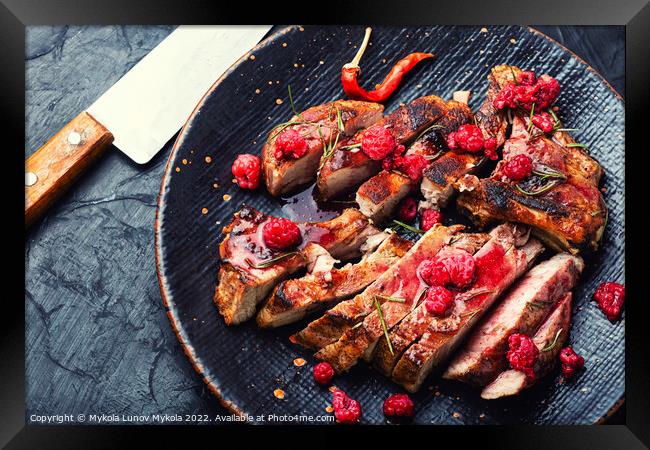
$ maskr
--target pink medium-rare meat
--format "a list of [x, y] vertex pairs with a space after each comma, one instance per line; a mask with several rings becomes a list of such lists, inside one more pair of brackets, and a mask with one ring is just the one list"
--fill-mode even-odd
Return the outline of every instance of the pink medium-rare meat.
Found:
[[[495, 228], [490, 234], [490, 240], [478, 250], [474, 257], [475, 261], [481, 262], [482, 266], [487, 264], [497, 249], [503, 249], [504, 253], [516, 251], [526, 255], [526, 264], [509, 264], [499, 282], [482, 277], [490, 285], [480, 285], [481, 280], [477, 280], [467, 291], [457, 293], [451, 313], [446, 317], [435, 317], [427, 311], [423, 303], [410, 312], [399, 325], [393, 328], [389, 335], [391, 346], [386, 339], [380, 339], [372, 357], [373, 365], [381, 372], [390, 377], [395, 366], [405, 351], [416, 342], [430, 329], [453, 331], [459, 327], [461, 317], [470, 314], [465, 308], [470, 304], [464, 299], [470, 299], [474, 297], [481, 297], [483, 302], [488, 303], [499, 297], [509, 287], [510, 283], [524, 272], [541, 250], [539, 243], [532, 241], [528, 243], [523, 227], [517, 227], [511, 224], [505, 224]], [[509, 262], [513, 258], [509, 256], [503, 259]]]
[[535, 333], [532, 339], [539, 351], [539, 355], [533, 368], [535, 375], [535, 380], [529, 380], [523, 372], [510, 369], [500, 373], [495, 380], [482, 390], [481, 397], [488, 400], [516, 395], [532, 385], [535, 381], [549, 373], [556, 363], [558, 356], [568, 337], [571, 324], [572, 295], [569, 291], [557, 304], [553, 311]]
[[515, 333], [532, 334], [564, 295], [574, 287], [584, 266], [581, 258], [562, 252], [539, 264], [526, 273], [508, 294], [472, 333], [464, 345], [451, 361], [443, 377], [483, 386], [494, 380], [497, 374], [507, 367], [506, 354], [508, 346], [508, 337]]
[[[421, 338], [406, 350], [394, 367], [392, 375], [393, 380], [411, 392], [417, 391], [433, 368], [439, 368], [448, 357], [496, 300], [488, 291], [462, 301], [462, 312], [457, 313], [457, 323], [451, 327], [443, 326], [441, 330], [438, 326], [431, 326], [422, 334]], [[476, 255], [477, 275], [473, 286], [479, 286], [485, 289], [498, 291], [511, 284], [518, 274], [522, 274], [543, 248], [538, 241], [531, 239], [518, 249], [516, 245], [506, 248], [496, 239], [490, 241], [491, 245], [485, 246], [480, 253]]]

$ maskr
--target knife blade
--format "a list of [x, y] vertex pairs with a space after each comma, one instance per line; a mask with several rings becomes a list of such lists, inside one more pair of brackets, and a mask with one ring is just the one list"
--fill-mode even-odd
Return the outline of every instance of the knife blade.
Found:
[[89, 107], [75, 118], [30, 157], [26, 160], [25, 183], [25, 218], [27, 226], [41, 215], [111, 143], [138, 164], [146, 164], [181, 127], [201, 98], [216, 79], [250, 49], [258, 43], [272, 26], [179, 26]]

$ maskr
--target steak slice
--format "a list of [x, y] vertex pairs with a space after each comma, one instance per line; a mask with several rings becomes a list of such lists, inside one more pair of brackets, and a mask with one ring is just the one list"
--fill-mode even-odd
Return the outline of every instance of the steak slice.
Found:
[[[378, 343], [372, 358], [373, 364], [379, 371], [390, 377], [395, 366], [405, 351], [422, 337], [430, 328], [440, 330], [447, 329], [452, 330], [458, 328], [460, 316], [470, 314], [466, 309], [468, 304], [466, 300], [476, 297], [482, 297], [486, 302], [499, 297], [512, 281], [524, 272], [526, 265], [510, 265], [509, 270], [497, 284], [492, 279], [490, 286], [481, 285], [478, 279], [467, 291], [456, 294], [454, 307], [448, 317], [438, 318], [428, 313], [424, 304], [420, 304], [404, 318], [400, 324], [392, 329], [389, 335], [391, 346], [385, 339], [381, 339]], [[501, 249], [505, 252], [514, 247], [521, 248], [527, 243], [526, 235], [520, 234], [526, 231], [511, 224], [504, 224], [494, 229], [490, 234], [490, 240], [478, 250], [474, 256], [476, 262], [482, 262]], [[541, 247], [537, 243], [531, 244], [521, 251], [526, 251], [526, 260], [528, 265], [537, 255]]]
[[[539, 356], [534, 366], [535, 380], [545, 376], [554, 366], [561, 350], [568, 337], [571, 324], [572, 295], [569, 291], [558, 303], [556, 307], [537, 331], [532, 338], [539, 351]], [[518, 394], [526, 388], [531, 386], [535, 382], [528, 379], [523, 372], [510, 369], [500, 373], [496, 379], [481, 391], [481, 398], [490, 400]]]
[[296, 270], [305, 267], [307, 260], [304, 251], [309, 242], [319, 244], [335, 258], [343, 260], [350, 259], [360, 255], [360, 248], [369, 236], [379, 233], [377, 229], [371, 225], [368, 219], [356, 209], [347, 209], [338, 217], [327, 222], [298, 224], [302, 234], [302, 242], [294, 253], [272, 264], [272, 260], [282, 254], [271, 250], [263, 243], [261, 230], [263, 226], [271, 217], [245, 205], [234, 217], [231, 223], [224, 228], [225, 237], [219, 247], [221, 262], [214, 300], [227, 325], [240, 323], [249, 319], [254, 315], [258, 303], [266, 297], [274, 286]]
[[[310, 183], [314, 180], [323, 151], [324, 145], [335, 141], [340, 132], [339, 139], [351, 136], [360, 129], [368, 127], [382, 118], [383, 112], [383, 105], [370, 102], [347, 100], [338, 100], [310, 108], [298, 115], [294, 116], [286, 123], [272, 129], [262, 151], [262, 164], [266, 185], [269, 192], [275, 196], [289, 192], [300, 186]], [[277, 159], [275, 155], [276, 139], [279, 134], [289, 128], [296, 130], [308, 141], [308, 152], [300, 158]], [[338, 119], [340, 114], [341, 121], [340, 125]]]
[[460, 302], [455, 302], [450, 318], [432, 322], [419, 339], [408, 347], [395, 365], [392, 374], [393, 380], [411, 392], [417, 391], [430, 372], [440, 367], [450, 354], [462, 341], [470, 330], [497, 299], [497, 293], [501, 292], [514, 281], [516, 277], [524, 272], [531, 262], [543, 249], [540, 243], [532, 238], [521, 247], [507, 245], [508, 240], [501, 241], [494, 239], [476, 255], [477, 274], [474, 286], [481, 294], [473, 296], [471, 292], [466, 293]]
[[[440, 189], [444, 189], [448, 182], [448, 178], [454, 181], [461, 175], [455, 175], [459, 170], [464, 174], [469, 172], [477, 166], [480, 156], [473, 154], [460, 154], [453, 152], [447, 152], [446, 138], [448, 134], [454, 131], [460, 126], [472, 121], [472, 112], [466, 104], [452, 100], [447, 103], [447, 110], [444, 116], [435, 122], [434, 126], [422, 133], [406, 151], [407, 155], [421, 155], [433, 161], [424, 172], [431, 170], [435, 179], [440, 181]], [[411, 190], [417, 188], [417, 184], [404, 174], [397, 171], [383, 170], [360, 186], [356, 194], [356, 199], [361, 211], [376, 223], [381, 223], [388, 217], [392, 215], [399, 202], [408, 195]], [[448, 162], [462, 159], [461, 167]], [[451, 194], [451, 185], [448, 186]]]
[[584, 266], [582, 259], [562, 252], [537, 265], [523, 276], [517, 284], [471, 335], [461, 350], [454, 357], [442, 377], [484, 386], [493, 381], [496, 375], [507, 368], [506, 354], [508, 347], [508, 337], [515, 333], [532, 334], [564, 295], [574, 287]]
[[[349, 140], [338, 143], [331, 155], [325, 156], [317, 178], [317, 185], [320, 196], [325, 200], [333, 198], [353, 190], [376, 173], [381, 169], [381, 162], [370, 159], [359, 146], [364, 131], [360, 131]], [[399, 107], [372, 126], [382, 126], [388, 128], [398, 144], [406, 145], [432, 124], [446, 113], [446, 102], [437, 96], [424, 96], [416, 99]], [[357, 148], [345, 149], [347, 147], [357, 145]]]
[[257, 314], [257, 324], [261, 327], [277, 327], [298, 321], [308, 314], [332, 305], [332, 304], [357, 294], [363, 290], [403, 256], [414, 244], [410, 241], [402, 238], [395, 234], [391, 234], [383, 241], [375, 251], [364, 256], [358, 264], [349, 264], [340, 269], [326, 268], [322, 271], [314, 270], [302, 278], [284, 281], [276, 287], [267, 302]]
[[[323, 348], [315, 354], [316, 358], [329, 362], [338, 373], [349, 370], [362, 357], [369, 360], [374, 348], [380, 337], [384, 335], [384, 326], [388, 331], [417, 306], [421, 301], [426, 286], [417, 274], [416, 269], [422, 261], [440, 252], [459, 251], [453, 247], [451, 240], [445, 240], [442, 246], [436, 246], [437, 251], [427, 251], [426, 245], [405, 257], [391, 269], [391, 278], [380, 285], [381, 290], [366, 292], [364, 302], [371, 307], [365, 310], [366, 315], [362, 320], [359, 325], [346, 330], [337, 341]], [[480, 234], [470, 249], [470, 253], [474, 253], [486, 240]], [[465, 242], [462, 246], [466, 247], [472, 243]], [[391, 301], [396, 298], [402, 301]]]
[[323, 316], [309, 323], [307, 327], [292, 336], [291, 340], [304, 346], [317, 350], [337, 341], [342, 334], [353, 326], [374, 310], [374, 298], [376, 294], [390, 295], [397, 290], [395, 286], [400, 284], [400, 276], [402, 271], [406, 271], [412, 264], [418, 265], [420, 260], [425, 259], [428, 255], [436, 253], [465, 227], [456, 225], [450, 227], [436, 226], [432, 228], [420, 238], [417, 242], [398, 262], [380, 276], [361, 293], [349, 300], [343, 301], [325, 312]]

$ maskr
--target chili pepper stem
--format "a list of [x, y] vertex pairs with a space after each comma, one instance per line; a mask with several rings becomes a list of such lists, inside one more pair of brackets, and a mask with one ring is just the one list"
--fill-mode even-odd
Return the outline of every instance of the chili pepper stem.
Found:
[[370, 36], [372, 31], [371, 27], [366, 27], [364, 38], [360, 47], [352, 61], [348, 63], [343, 66], [344, 69], [355, 68], [359, 68], [359, 64], [369, 42]]

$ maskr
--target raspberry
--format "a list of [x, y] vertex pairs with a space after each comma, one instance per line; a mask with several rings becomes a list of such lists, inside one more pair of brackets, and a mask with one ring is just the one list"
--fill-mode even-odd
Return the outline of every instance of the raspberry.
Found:
[[425, 307], [428, 313], [437, 316], [443, 316], [452, 305], [454, 298], [451, 292], [442, 286], [432, 286], [427, 290], [427, 294], [425, 300]]
[[518, 76], [518, 80], [519, 84], [533, 86], [536, 82], [536, 77], [533, 71], [522, 71]]
[[523, 372], [530, 381], [535, 380], [534, 366], [539, 354], [539, 350], [534, 343], [531, 338], [523, 334], [516, 333], [509, 336], [508, 342], [509, 344], [509, 349], [507, 353], [507, 358], [510, 363], [510, 366], [514, 369]]
[[239, 154], [235, 160], [231, 168], [233, 176], [235, 177], [240, 188], [254, 190], [259, 186], [261, 175], [261, 162], [259, 157], [249, 154]]
[[316, 382], [322, 385], [326, 385], [330, 383], [335, 373], [333, 368], [330, 363], [325, 362], [321, 362], [313, 367], [313, 375]]
[[549, 133], [553, 131], [554, 127], [554, 121], [549, 113], [545, 112], [533, 114], [532, 121], [535, 126], [540, 129], [545, 133]]
[[460, 126], [456, 131], [449, 134], [447, 140], [447, 144], [450, 149], [461, 149], [473, 153], [480, 152], [484, 147], [484, 142], [481, 130], [476, 125], [468, 124]]
[[[531, 86], [523, 85], [519, 85], [514, 87], [515, 95], [515, 101], [518, 107], [527, 111], [531, 110], [534, 104], [536, 104], [538, 100], [538, 95], [539, 87], [537, 84]], [[537, 109], [542, 109], [537, 105]]]
[[400, 221], [409, 223], [415, 219], [417, 212], [417, 203], [414, 198], [410, 197], [406, 197], [400, 204], [398, 207], [398, 211], [397, 216]]
[[441, 212], [433, 209], [422, 209], [420, 213], [421, 217], [420, 218], [420, 227], [423, 231], [427, 231], [431, 228], [436, 224], [442, 223], [443, 216], [442, 216]]
[[391, 417], [395, 416], [400, 417], [412, 417], [414, 414], [414, 406], [413, 402], [407, 394], [393, 394], [384, 401], [383, 407], [384, 415], [387, 417]]
[[536, 108], [539, 110], [547, 109], [555, 102], [560, 92], [560, 84], [556, 79], [548, 75], [544, 74], [539, 77], [537, 81], [537, 86], [539, 86], [539, 90], [537, 97]]
[[584, 365], [584, 358], [576, 353], [571, 346], [567, 346], [561, 350], [559, 357], [562, 364], [562, 372], [565, 378], [571, 378], [577, 370], [581, 369]]
[[440, 258], [439, 260], [445, 267], [449, 275], [449, 283], [456, 288], [461, 289], [468, 287], [473, 281], [476, 270], [476, 264], [472, 255], [466, 251], [458, 249], [453, 254]]
[[515, 100], [515, 89], [516, 85], [510, 81], [502, 90], [501, 89], [493, 101], [493, 105], [496, 109], [501, 110], [507, 107], [512, 108], [517, 108], [517, 104]]
[[620, 317], [622, 306], [623, 308], [625, 297], [625, 288], [623, 285], [613, 282], [606, 282], [599, 285], [594, 294], [594, 298], [597, 302], [601, 310], [612, 323]]
[[449, 273], [446, 267], [442, 262], [435, 260], [423, 260], [418, 267], [417, 272], [421, 279], [429, 286], [446, 286], [450, 281]]
[[484, 153], [486, 157], [492, 160], [496, 160], [498, 159], [498, 155], [496, 152], [497, 145], [497, 141], [496, 138], [489, 138], [484, 140]]
[[513, 181], [520, 181], [528, 177], [532, 174], [532, 162], [531, 158], [523, 154], [520, 154], [504, 163], [502, 170], [506, 177], [507, 177]]
[[352, 424], [358, 422], [362, 413], [361, 406], [359, 402], [350, 398], [342, 390], [336, 390], [333, 394], [333, 399], [332, 404], [334, 411], [335, 418], [341, 423], [348, 424]]
[[273, 218], [264, 224], [262, 232], [264, 243], [272, 250], [284, 250], [298, 245], [302, 240], [301, 232], [296, 223], [284, 218]]
[[426, 159], [421, 155], [413, 154], [394, 158], [394, 166], [400, 171], [407, 175], [412, 181], [416, 183], [422, 179], [424, 169], [427, 167], [428, 163]]
[[308, 144], [305, 138], [294, 129], [290, 128], [287, 128], [278, 135], [275, 141], [275, 153], [274, 155], [276, 159], [282, 159], [287, 156], [296, 159], [300, 158], [306, 154], [308, 150]]
[[363, 132], [361, 140], [361, 149], [368, 157], [374, 160], [382, 160], [394, 151], [396, 147], [396, 141], [388, 129], [380, 125], [374, 125]]

